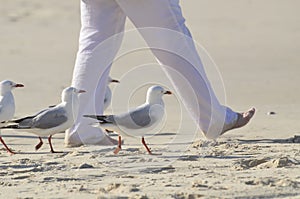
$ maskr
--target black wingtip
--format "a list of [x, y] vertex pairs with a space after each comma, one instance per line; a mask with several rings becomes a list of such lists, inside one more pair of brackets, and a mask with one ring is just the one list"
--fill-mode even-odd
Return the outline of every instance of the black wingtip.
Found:
[[34, 116], [29, 116], [21, 118], [8, 121], [10, 123], [20, 123], [25, 120], [34, 118]]
[[96, 115], [83, 115], [83, 117], [91, 118], [96, 119], [98, 120], [98, 116]]
[[19, 125], [10, 125], [6, 126], [0, 127], [0, 129], [19, 129]]
[[92, 118], [98, 120], [100, 124], [107, 123], [111, 123], [111, 121], [109, 121], [109, 116], [103, 115], [82, 115], [85, 117]]

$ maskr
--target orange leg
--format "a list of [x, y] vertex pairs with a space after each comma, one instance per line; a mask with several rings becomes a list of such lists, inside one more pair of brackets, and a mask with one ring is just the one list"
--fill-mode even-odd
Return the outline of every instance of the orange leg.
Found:
[[3, 144], [6, 149], [8, 153], [12, 154], [16, 154], [12, 151], [11, 152], [11, 148], [10, 150], [7, 145], [5, 143], [1, 136], [0, 135], [0, 140], [2, 144]]
[[144, 137], [142, 137], [142, 143], [145, 147], [149, 154], [152, 154], [151, 150], [149, 149], [145, 141]]
[[43, 144], [43, 142], [41, 138], [42, 137], [38, 137], [40, 141], [35, 147], [36, 150], [40, 149], [40, 148]]
[[48, 140], [50, 147], [52, 153], [57, 153], [57, 152], [53, 150], [52, 144], [51, 141], [52, 136], [51, 134], [48, 138]]
[[118, 145], [116, 149], [114, 150], [114, 154], [118, 154], [121, 149], [122, 140], [120, 134], [118, 137]]

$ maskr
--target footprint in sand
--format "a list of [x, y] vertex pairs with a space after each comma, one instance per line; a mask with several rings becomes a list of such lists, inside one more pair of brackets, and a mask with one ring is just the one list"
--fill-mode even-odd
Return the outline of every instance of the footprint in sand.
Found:
[[246, 185], [259, 185], [263, 186], [278, 187], [288, 187], [299, 188], [300, 186], [300, 182], [295, 181], [288, 179], [280, 179], [269, 177], [271, 178], [267, 178], [251, 180], [245, 182]]
[[201, 198], [205, 196], [203, 195], [199, 194], [185, 193], [181, 193], [183, 192], [179, 193], [172, 194], [172, 198], [188, 199], [192, 199]]
[[168, 173], [175, 172], [175, 168], [172, 166], [166, 166], [168, 167], [154, 168], [148, 168], [141, 171], [143, 173]]
[[300, 162], [294, 159], [287, 157], [283, 157], [279, 158], [272, 159], [268, 158], [252, 159], [242, 160], [237, 162], [234, 167], [238, 170], [243, 169], [241, 170], [249, 169], [253, 169], [257, 168], [259, 169], [278, 168], [287, 167], [300, 164]]
[[13, 180], [21, 180], [29, 178], [33, 176], [34, 175], [28, 174], [24, 174], [22, 175], [18, 175], [11, 178]]
[[119, 189], [124, 186], [123, 184], [119, 183], [112, 183], [108, 185], [104, 188], [101, 188], [99, 191], [103, 193], [108, 193], [113, 192], [118, 189]]
[[41, 168], [39, 167], [27, 167], [23, 168], [17, 168], [12, 170], [13, 174], [26, 173], [32, 172], [36, 172], [41, 171]]
[[300, 163], [295, 160], [287, 157], [284, 157], [280, 158], [274, 159], [260, 165], [258, 165], [258, 168], [262, 169], [269, 168], [278, 168], [287, 167], [299, 164]]
[[179, 159], [179, 160], [184, 161], [198, 161], [199, 160], [199, 156], [193, 155], [187, 155], [185, 156], [181, 156]]

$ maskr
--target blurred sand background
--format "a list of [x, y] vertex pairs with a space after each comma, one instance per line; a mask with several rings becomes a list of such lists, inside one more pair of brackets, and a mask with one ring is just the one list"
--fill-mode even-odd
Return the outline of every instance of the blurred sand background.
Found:
[[[34, 152], [34, 146], [39, 140], [30, 134], [9, 131], [1, 132], [8, 145], [15, 150], [24, 153], [10, 156], [4, 150], [0, 150], [0, 197], [37, 198], [97, 197], [160, 198], [236, 198], [300, 198], [300, 150], [299, 139], [293, 139], [295, 135], [300, 135], [299, 69], [300, 59], [300, 16], [299, 12], [300, 2], [296, 0], [241, 0], [181, 1], [185, 18], [195, 40], [206, 48], [216, 63], [224, 82], [227, 104], [237, 110], [244, 110], [254, 105], [258, 111], [251, 124], [244, 128], [230, 132], [215, 142], [205, 140], [200, 131], [195, 141], [184, 154], [175, 160], [165, 155], [169, 151], [162, 145], [149, 145], [155, 150], [163, 152], [162, 156], [149, 157], [138, 143], [125, 144], [123, 151], [118, 158], [111, 153], [112, 147], [85, 146], [73, 149], [64, 148], [62, 134], [56, 136], [53, 142], [56, 149], [66, 151], [62, 154], [50, 154], [46, 143], [39, 152]], [[6, 1], [0, 0], [0, 80], [9, 79], [25, 84], [25, 88], [14, 91], [17, 106], [16, 117], [34, 113], [40, 109], [58, 102], [63, 88], [70, 85], [77, 48], [79, 29], [79, 1], [60, 1], [20, 0]], [[154, 58], [150, 53], [135, 54], [113, 64], [111, 77], [119, 78], [132, 68], [130, 67]], [[176, 130], [178, 119], [172, 114], [168, 114], [164, 140]], [[117, 168], [120, 164], [144, 164], [145, 168], [126, 171]], [[169, 112], [176, 108], [176, 100], [168, 97], [165, 101]], [[140, 92], [132, 105], [141, 103], [144, 97], [144, 92]], [[163, 166], [154, 168], [146, 166], [156, 162], [164, 162]], [[129, 21], [127, 28], [133, 27]], [[272, 110], [276, 115], [268, 115]], [[149, 143], [156, 142], [154, 137]], [[191, 119], [185, 117], [186, 123]]]

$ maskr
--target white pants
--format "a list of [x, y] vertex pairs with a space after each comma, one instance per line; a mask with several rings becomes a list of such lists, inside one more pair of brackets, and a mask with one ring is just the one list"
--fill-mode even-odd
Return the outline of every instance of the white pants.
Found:
[[[152, 51], [175, 88], [196, 122], [204, 133], [206, 137], [214, 139], [219, 136], [224, 125], [234, 122], [237, 118], [237, 114], [230, 109], [220, 104], [213, 91], [204, 71], [200, 58], [194, 46], [191, 35], [188, 29], [185, 25], [185, 20], [182, 15], [179, 0], [81, 0], [81, 20], [82, 26], [80, 34], [79, 49], [74, 70], [72, 86], [87, 90], [85, 94], [80, 96], [80, 107], [78, 119], [73, 127], [66, 135], [66, 142], [71, 145], [82, 144], [95, 144], [100, 142], [105, 137], [103, 132], [100, 129], [90, 126], [87, 121], [81, 115], [94, 113], [103, 114], [103, 102], [106, 85], [106, 80], [108, 76], [110, 68], [108, 59], [113, 58], [120, 47], [122, 39], [122, 33], [108, 44], [109, 49], [103, 49], [103, 55], [96, 58], [92, 56], [94, 49], [104, 41], [113, 36], [124, 31], [124, 25], [127, 16], [137, 28], [155, 27], [172, 30], [186, 36], [173, 41], [159, 32], [139, 31], [149, 46], [153, 47]], [[184, 53], [191, 61], [176, 55], [178, 53]], [[157, 49], [167, 48], [178, 52], [169, 52]], [[186, 84], [182, 82], [182, 77], [186, 80], [191, 89], [187, 89]], [[195, 97], [186, 97], [191, 95]]]

